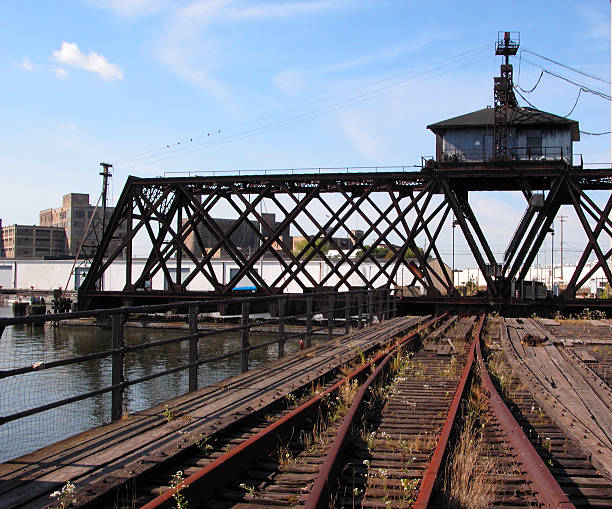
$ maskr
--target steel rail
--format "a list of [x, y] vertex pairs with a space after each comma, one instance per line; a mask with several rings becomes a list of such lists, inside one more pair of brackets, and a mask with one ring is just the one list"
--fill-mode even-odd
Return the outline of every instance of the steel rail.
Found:
[[[360, 388], [341, 426], [331, 447], [328, 451], [324, 462], [321, 466], [305, 505], [305, 509], [325, 508], [329, 507], [330, 487], [335, 485], [340, 464], [340, 459], [354, 423], [360, 415], [366, 393], [383, 373], [399, 346], [411, 339], [412, 334], [384, 352], [384, 358], [374, 371]], [[423, 330], [434, 322], [435, 318], [426, 324], [419, 330]], [[447, 315], [445, 314], [437, 318], [438, 321]]]
[[476, 355], [480, 371], [481, 380], [484, 388], [489, 397], [489, 404], [499, 421], [512, 448], [517, 455], [517, 460], [524, 470], [527, 481], [531, 483], [536, 497], [543, 507], [551, 508], [574, 508], [574, 506], [531, 443], [496, 389], [488, 373], [482, 354], [479, 335], [476, 339]]
[[484, 314], [480, 319], [475, 334], [475, 338], [471, 345], [464, 369], [453, 399], [442, 428], [440, 436], [428, 467], [425, 472], [422, 479], [417, 498], [412, 508], [426, 509], [430, 502], [437, 479], [444, 460], [448, 452], [448, 446], [458, 412], [460, 404], [464, 397], [474, 362], [475, 350], [475, 345], [480, 335], [484, 320]]
[[240, 471], [276, 446], [280, 440], [290, 436], [295, 428], [309, 419], [316, 419], [320, 406], [327, 397], [339, 389], [341, 385], [362, 374], [397, 349], [397, 345], [404, 344], [410, 341], [416, 341], [420, 333], [447, 315], [443, 314], [428, 321], [406, 335], [393, 346], [388, 348], [366, 363], [360, 366], [344, 378], [320, 394], [315, 396], [289, 413], [214, 461], [186, 479], [178, 486], [163, 493], [142, 507], [142, 509], [151, 509], [170, 506], [173, 495], [179, 491], [193, 504], [200, 502], [236, 477], [236, 472]]

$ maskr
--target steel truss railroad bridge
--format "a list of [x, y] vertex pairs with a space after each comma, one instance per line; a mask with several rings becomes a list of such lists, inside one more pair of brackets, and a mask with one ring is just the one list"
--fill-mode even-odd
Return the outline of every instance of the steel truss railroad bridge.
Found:
[[[602, 248], [612, 237], [611, 196], [602, 208], [589, 193], [593, 190], [612, 190], [612, 169], [586, 169], [559, 161], [500, 162], [426, 165], [419, 171], [388, 170], [377, 172], [316, 173], [227, 176], [152, 178], [129, 177], [78, 295], [82, 309], [235, 295], [235, 286], [247, 277], [261, 294], [270, 295], [286, 292], [297, 285], [301, 292], [348, 291], [355, 289], [394, 288], [400, 268], [409, 269], [413, 284], [418, 280], [432, 299], [459, 300], [450, 268], [434, 260], [443, 260], [437, 244], [443, 225], [454, 216], [485, 279], [488, 300], [504, 304], [514, 299], [513, 282], [524, 280], [562, 204], [572, 206], [588, 239], [575, 271], [562, 297], [569, 300], [600, 266], [612, 286], [612, 274], [608, 262], [612, 249]], [[503, 261], [497, 261], [469, 201], [469, 191], [522, 191], [527, 203], [523, 215], [517, 211], [517, 228], [509, 240]], [[122, 291], [105, 291], [101, 283], [112, 264], [121, 259], [125, 262], [125, 282]], [[211, 261], [222, 249], [239, 268], [227, 282], [213, 270]], [[257, 269], [264, 257], [276, 260], [282, 271], [273, 281], [265, 280]], [[135, 269], [134, 242], [144, 238], [151, 247], [143, 267]], [[258, 237], [257, 247], [249, 253], [236, 244], [236, 231], [246, 231]], [[335, 258], [326, 254], [339, 234], [351, 238], [349, 249], [339, 249]], [[232, 210], [238, 215], [229, 229], [222, 229], [213, 216]], [[283, 237], [289, 228], [305, 238], [298, 252]], [[316, 278], [305, 268], [314, 259], [325, 265], [324, 277]], [[150, 290], [150, 280], [162, 271], [166, 290]], [[195, 291], [188, 288], [196, 277], [203, 278], [211, 291]], [[370, 255], [381, 245], [389, 248], [391, 256], [381, 260]], [[271, 224], [262, 208], [272, 207], [281, 220]], [[359, 269], [367, 259], [374, 264], [374, 273], [367, 277]], [[190, 260], [196, 267], [187, 277], [182, 277], [184, 260]], [[598, 261], [586, 274], [581, 274], [592, 252]], [[355, 221], [368, 226], [359, 236], [350, 226]], [[214, 240], [206, 246], [203, 232]], [[404, 257], [409, 250], [414, 254], [413, 260]]]

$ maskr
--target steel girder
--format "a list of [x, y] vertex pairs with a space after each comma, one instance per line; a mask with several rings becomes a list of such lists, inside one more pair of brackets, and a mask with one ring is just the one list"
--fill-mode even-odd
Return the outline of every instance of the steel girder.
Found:
[[[609, 218], [612, 201], [600, 209], [585, 192], [590, 189], [612, 189], [612, 170], [583, 170], [579, 168], [537, 168], [451, 168], [447, 171], [370, 173], [234, 176], [228, 177], [128, 178], [79, 294], [80, 307], [99, 306], [105, 293], [99, 288], [105, 274], [122, 255], [125, 266], [124, 303], [130, 303], [147, 294], [177, 300], [191, 295], [194, 284], [205, 285], [215, 296], [230, 296], [238, 283], [248, 279], [263, 295], [292, 291], [310, 292], [362, 288], [391, 288], [399, 283], [397, 275], [408, 269], [412, 284], [418, 280], [430, 295], [454, 295], [453, 277], [443, 262], [437, 243], [441, 232], [452, 211], [486, 281], [490, 298], [509, 299], [512, 279], [523, 280], [561, 204], [572, 204], [589, 240], [567, 292], [573, 294], [589, 276], [579, 277], [590, 253], [594, 252], [612, 285], [612, 276], [606, 262], [612, 250], [602, 251], [597, 240], [602, 233], [612, 236], [612, 223]], [[531, 212], [519, 225], [503, 263], [498, 264], [468, 200], [468, 191], [520, 189], [528, 199], [535, 191], [549, 191], [542, 209]], [[213, 263], [220, 254], [237, 268], [230, 279], [216, 272]], [[264, 258], [276, 262], [281, 271], [273, 277], [263, 277], [258, 268]], [[150, 291], [150, 283], [157, 274], [163, 275], [165, 291]], [[145, 241], [147, 256], [137, 264], [135, 254]], [[290, 243], [287, 232], [304, 238], [297, 249]], [[376, 247], [388, 247], [387, 258], [375, 258]], [[116, 243], [111, 243], [123, 224], [127, 233]], [[315, 261], [321, 269], [317, 278], [308, 268]], [[186, 275], [182, 271], [186, 259], [195, 268]], [[350, 227], [354, 221], [365, 226], [361, 234]], [[272, 208], [277, 217], [273, 223], [264, 209]], [[366, 276], [361, 269], [368, 260], [372, 271]], [[222, 223], [217, 218], [232, 215], [233, 221]], [[411, 261], [405, 256], [410, 250], [415, 256]], [[341, 239], [346, 239], [346, 245], [340, 248]], [[441, 262], [434, 267], [433, 258]]]

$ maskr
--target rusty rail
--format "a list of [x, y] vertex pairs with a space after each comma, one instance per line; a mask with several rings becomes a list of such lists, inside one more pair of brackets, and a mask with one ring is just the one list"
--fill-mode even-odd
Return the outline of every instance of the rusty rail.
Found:
[[445, 316], [446, 314], [428, 321], [418, 330], [404, 338], [386, 352], [376, 358], [385, 357], [360, 388], [340, 428], [324, 462], [321, 467], [305, 505], [305, 509], [324, 508], [328, 507], [329, 487], [335, 483], [342, 452], [350, 433], [353, 424], [360, 414], [364, 398], [368, 390], [381, 375], [388, 365], [399, 345], [403, 344], [417, 334]]
[[437, 445], [429, 465], [423, 477], [417, 498], [413, 506], [415, 508], [425, 509], [429, 504], [438, 475], [448, 451], [448, 445], [450, 438], [458, 412], [461, 401], [464, 398], [469, 379], [471, 375], [474, 361], [474, 353], [475, 345], [480, 335], [484, 320], [484, 314], [480, 319], [475, 334], [475, 339], [472, 343], [461, 378], [445, 420]]
[[[374, 373], [369, 377], [368, 382], [376, 373], [380, 373], [397, 347], [410, 341], [415, 341], [420, 333], [445, 316], [433, 318], [405, 336], [393, 346], [387, 349], [356, 369], [344, 378], [320, 394], [315, 396], [280, 419], [253, 436], [186, 479], [178, 487], [168, 490], [145, 505], [141, 509], [151, 509], [170, 506], [174, 494], [179, 491], [194, 504], [199, 503], [206, 499], [209, 495], [235, 478], [237, 471], [242, 470], [272, 449], [282, 440], [290, 436], [297, 425], [317, 416], [318, 409], [326, 397], [338, 390], [341, 385], [366, 372], [370, 367], [380, 363]], [[354, 403], [349, 410], [349, 414], [358, 404], [359, 397], [363, 398], [367, 388], [367, 381], [359, 392]]]
[[544, 461], [537, 452], [512, 414], [497, 391], [487, 371], [482, 354], [479, 335], [476, 339], [476, 354], [483, 386], [489, 397], [489, 404], [491, 409], [496, 415], [513, 449], [517, 455], [517, 461], [521, 463], [526, 478], [534, 487], [535, 496], [543, 507], [552, 508], [571, 508], [575, 507], [564, 492], [548, 468]]

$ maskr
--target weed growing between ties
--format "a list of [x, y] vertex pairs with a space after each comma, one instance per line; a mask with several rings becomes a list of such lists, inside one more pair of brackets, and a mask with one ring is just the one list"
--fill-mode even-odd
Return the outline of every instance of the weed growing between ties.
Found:
[[446, 506], [453, 509], [482, 509], [491, 507], [496, 491], [494, 476], [496, 472], [496, 467], [494, 459], [488, 456], [482, 435], [484, 423], [483, 409], [478, 401], [484, 401], [477, 387], [473, 387], [472, 397], [465, 411], [463, 422], [455, 447], [450, 456], [446, 469], [442, 495]]
[[[372, 414], [378, 414], [390, 398], [398, 394], [400, 384], [406, 381], [409, 373], [412, 377], [415, 371], [420, 371], [424, 376], [424, 365], [409, 361], [414, 353], [401, 351], [389, 364], [389, 381], [381, 381], [369, 391], [365, 409], [360, 426], [353, 431], [353, 443], [356, 448], [365, 447], [368, 457], [360, 462], [352, 463], [348, 468], [352, 473], [352, 484], [344, 488], [344, 507], [358, 507], [363, 506], [405, 508], [411, 506], [415, 502], [420, 479], [410, 477], [411, 464], [416, 460], [414, 455], [429, 447], [435, 448], [435, 438], [425, 434], [410, 438], [395, 438], [380, 429], [366, 417]], [[397, 456], [400, 450], [402, 464], [398, 473]], [[403, 402], [415, 406], [415, 402]], [[384, 458], [389, 458], [388, 465]]]
[[76, 488], [74, 484], [67, 480], [66, 483], [62, 488], [51, 493], [50, 497], [56, 499], [57, 505], [52, 507], [59, 509], [64, 509], [72, 505], [78, 505], [78, 500], [76, 496]]
[[173, 421], [176, 417], [176, 413], [174, 409], [172, 409], [166, 404], [164, 408], [164, 410], [163, 415], [167, 422], [169, 422]]
[[205, 456], [214, 448], [211, 444], [211, 437], [205, 434], [194, 431], [181, 431], [181, 430], [177, 433], [184, 435], [184, 441], [189, 442], [194, 446], [198, 448]]
[[178, 471], [172, 475], [170, 483], [170, 488], [176, 490], [172, 496], [175, 500], [177, 509], [186, 509], [188, 506], [188, 502], [186, 496], [181, 492], [185, 488], [189, 486], [184, 483], [183, 471]]
[[113, 505], [113, 509], [136, 509], [137, 505], [136, 500], [136, 481], [133, 479], [124, 484], [118, 491]]

